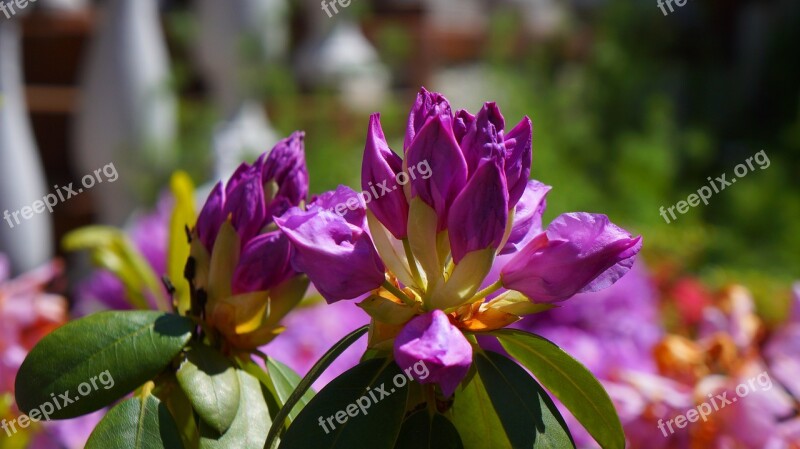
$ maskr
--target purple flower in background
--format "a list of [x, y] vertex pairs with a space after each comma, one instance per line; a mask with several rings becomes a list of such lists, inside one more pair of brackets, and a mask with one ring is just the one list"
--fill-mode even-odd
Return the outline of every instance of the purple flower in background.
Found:
[[[359, 327], [368, 324], [369, 318], [354, 302], [342, 301], [331, 305], [321, 304], [297, 308], [284, 319], [282, 323], [287, 329], [262, 349], [271, 357], [284, 363], [297, 372], [300, 376], [304, 376], [315, 363], [330, 349], [331, 345]], [[317, 391], [339, 375], [358, 364], [366, 348], [366, 338], [363, 338], [346, 350], [315, 382], [314, 387]]]

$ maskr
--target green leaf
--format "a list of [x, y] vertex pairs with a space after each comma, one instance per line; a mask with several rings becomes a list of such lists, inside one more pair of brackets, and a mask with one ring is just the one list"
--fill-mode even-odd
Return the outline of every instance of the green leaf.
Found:
[[230, 362], [215, 350], [205, 345], [197, 344], [192, 345], [176, 374], [177, 380], [186, 394], [195, 410], [202, 420], [221, 434], [228, 430], [237, 414], [240, 400], [240, 389], [236, 370]]
[[151, 311], [101, 312], [66, 324], [41, 340], [23, 362], [16, 379], [16, 398], [20, 410], [27, 413], [46, 404], [59, 405], [49, 416], [53, 419], [65, 419], [80, 416], [100, 409], [112, 403], [159, 374], [189, 341], [194, 326], [191, 320], [178, 316]]
[[263, 395], [260, 382], [250, 374], [242, 370], [236, 370], [240, 391], [241, 400], [234, 420], [227, 432], [220, 434], [213, 429], [201, 422], [200, 427], [201, 438], [199, 449], [262, 449], [264, 445], [272, 423], [266, 401]]
[[436, 412], [432, 417], [426, 409], [414, 413], [408, 417], [402, 425], [401, 431], [394, 449], [463, 449], [464, 446], [458, 432], [452, 423], [445, 417]]
[[87, 449], [175, 449], [184, 447], [174, 421], [168, 410], [156, 397], [149, 395], [145, 398], [136, 397], [127, 400], [114, 407], [101, 421], [92, 433], [85, 447]]
[[275, 417], [274, 422], [282, 424], [273, 426], [270, 430], [266, 448], [271, 449], [283, 427], [283, 425], [298, 402], [304, 397], [305, 393], [311, 386], [314, 382], [334, 360], [368, 331], [368, 326], [363, 326], [347, 335], [338, 342], [321, 357], [309, 371], [293, 392], [282, 408]]
[[501, 330], [492, 333], [500, 342], [507, 352], [524, 366], [571, 411], [574, 416], [604, 449], [623, 449], [625, 445], [625, 438], [621, 424], [611, 399], [596, 378], [581, 364], [553, 343], [539, 336], [516, 330]]
[[384, 359], [374, 359], [362, 363], [342, 374], [321, 390], [303, 410], [289, 428], [282, 440], [280, 449], [350, 449], [355, 448], [392, 449], [399, 434], [405, 412], [405, 408], [408, 396], [408, 387], [396, 388], [392, 379], [398, 375], [408, 380], [395, 363]]
[[[294, 391], [302, 380], [299, 375], [290, 368], [282, 363], [272, 358], [267, 358], [267, 367], [270, 379], [275, 393], [281, 407], [288, 401]], [[289, 414], [289, 420], [294, 421], [300, 412], [313, 398], [315, 394], [312, 389], [308, 389], [297, 403]]]
[[457, 400], [453, 404], [451, 411], [451, 419], [458, 430], [464, 444], [465, 449], [484, 449], [488, 447], [494, 449], [513, 449], [507, 435], [503, 430], [502, 424], [495, 410], [479, 374], [475, 372], [471, 379], [462, 384], [463, 389], [456, 393]]
[[478, 372], [485, 383], [486, 390], [513, 448], [554, 449], [574, 448], [575, 446], [567, 426], [555, 405], [541, 386], [523, 369], [513, 361], [503, 355], [489, 351], [476, 354], [475, 361]]

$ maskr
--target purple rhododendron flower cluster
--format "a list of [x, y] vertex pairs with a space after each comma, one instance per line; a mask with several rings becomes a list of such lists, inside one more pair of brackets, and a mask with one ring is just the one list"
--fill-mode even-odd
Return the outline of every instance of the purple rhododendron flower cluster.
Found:
[[[563, 301], [579, 293], [599, 290], [613, 284], [630, 269], [643, 241], [610, 222], [604, 214], [574, 213], [558, 216], [545, 230], [541, 226], [545, 197], [550, 187], [529, 179], [532, 159], [532, 123], [526, 116], [508, 132], [498, 105], [489, 102], [475, 115], [463, 110], [453, 112], [444, 95], [421, 90], [409, 116], [402, 157], [389, 148], [377, 113], [370, 118], [362, 170], [362, 188], [367, 191], [415, 165], [428, 164], [432, 176], [414, 178], [400, 190], [396, 188], [366, 205], [363, 197], [345, 186], [323, 195], [307, 206], [292, 208], [275, 222], [292, 242], [294, 269], [306, 273], [329, 303], [370, 294], [360, 305], [373, 317], [370, 347], [379, 348], [393, 347], [395, 360], [404, 369], [421, 360], [430, 368], [430, 376], [420, 382], [439, 384], [445, 396], [451, 396], [472, 364], [472, 348], [463, 331], [485, 331], [504, 327], [546, 304]], [[488, 279], [499, 253], [506, 257], [497, 279]], [[486, 303], [487, 296], [499, 291], [505, 291]], [[337, 206], [347, 204], [346, 214]]]

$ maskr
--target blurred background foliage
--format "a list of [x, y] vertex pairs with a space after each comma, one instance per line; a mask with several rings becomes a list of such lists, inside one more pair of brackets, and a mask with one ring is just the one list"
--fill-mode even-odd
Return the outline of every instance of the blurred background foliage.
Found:
[[[324, 12], [289, 1], [290, 35], [288, 52], [267, 64], [249, 63], [241, 76], [265, 107], [271, 123], [280, 136], [299, 128], [307, 131], [307, 153], [312, 192], [319, 193], [343, 183], [357, 188], [368, 114], [380, 110], [386, 134], [395, 151], [401, 151], [407, 112], [420, 85], [444, 93], [456, 107], [477, 111], [483, 101], [497, 101], [510, 125], [529, 114], [534, 124], [534, 177], [555, 187], [549, 197], [546, 221], [563, 212], [581, 210], [608, 214], [612, 220], [645, 237], [645, 257], [658, 276], [667, 279], [694, 273], [715, 287], [736, 281], [752, 287], [763, 316], [774, 321], [783, 316], [789, 283], [800, 277], [800, 61], [800, 1], [694, 0], [665, 17], [653, 0], [575, 0], [568, 2], [541, 2], [558, 8], [560, 20], [537, 30], [530, 27], [520, 9], [523, 0], [486, 1], [482, 28], [450, 34], [434, 25], [414, 25], [413, 13], [386, 5], [424, 2], [354, 0], [347, 10], [325, 22]], [[172, 68], [170, 88], [178, 94], [179, 137], [175, 144], [176, 156], [170, 163], [134, 162], [147, 176], [137, 180], [137, 190], [153, 206], [175, 168], [188, 171], [199, 185], [213, 177], [212, 136], [223, 115], [208, 97], [208, 83], [198, 71], [191, 55], [199, 25], [188, 0], [164, 1], [162, 15]], [[320, 15], [325, 24], [346, 20], [359, 24], [392, 78], [381, 103], [370, 109], [350, 107], [335, 88], [304, 85], [293, 68], [293, 59]], [[734, 167], [763, 149], [769, 158], [770, 167], [751, 171], [743, 179], [668, 224], [659, 214], [660, 207], [671, 207], [724, 173], [731, 179]], [[245, 60], [260, 53], [258, 39], [243, 37], [238, 50]], [[61, 220], [56, 211], [57, 235], [90, 222], [85, 214], [74, 220]]]
[[[646, 259], [668, 271], [696, 273], [715, 286], [734, 281], [750, 284], [767, 319], [780, 319], [786, 287], [800, 272], [800, 190], [797, 185], [800, 165], [800, 63], [796, 46], [800, 41], [800, 4], [786, 2], [776, 7], [779, 12], [764, 19], [766, 27], [757, 37], [730, 27], [733, 11], [759, 7], [758, 2], [697, 2], [664, 18], [653, 2], [613, 0], [598, 8], [575, 8], [563, 26], [547, 37], [526, 37], [523, 20], [512, 8], [494, 7], [478, 52], [481, 58], [443, 69], [456, 76], [438, 76], [428, 88], [440, 90], [457, 106], [477, 110], [482, 100], [497, 101], [509, 123], [529, 114], [534, 123], [534, 177], [555, 187], [549, 198], [547, 220], [565, 211], [581, 210], [602, 212], [646, 237]], [[360, 161], [368, 113], [347, 111], [333, 92], [306, 90], [295, 82], [289, 69], [276, 65], [252, 74], [250, 81], [259, 85], [276, 128], [284, 134], [301, 127], [307, 131], [308, 157], [313, 193], [333, 188], [339, 183], [359, 186]], [[711, 198], [710, 205], [693, 208], [668, 225], [659, 214], [659, 208], [672, 206], [723, 173], [733, 178], [733, 168], [762, 149], [772, 164], [763, 171], [757, 168], [739, 182]], [[396, 74], [416, 63], [412, 37], [404, 27], [384, 26], [376, 33], [374, 42], [384, 63]], [[394, 90], [380, 109], [386, 134], [396, 151], [401, 149], [406, 113], [417, 86], [407, 85]], [[183, 104], [185, 153], [207, 144], [209, 116], [201, 104]], [[167, 21], [172, 34], [191, 41], [191, 22], [178, 10]], [[370, 7], [360, 7], [359, 18], [367, 22], [374, 13]]]

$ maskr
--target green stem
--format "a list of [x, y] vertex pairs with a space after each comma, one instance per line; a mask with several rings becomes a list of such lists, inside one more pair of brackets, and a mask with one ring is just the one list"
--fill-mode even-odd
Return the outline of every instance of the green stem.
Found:
[[402, 300], [407, 306], [415, 307], [416, 305], [415, 301], [410, 298], [402, 291], [387, 280], [385, 280], [382, 286], [393, 294], [398, 298]]
[[417, 284], [418, 288], [424, 288], [421, 275], [412, 251], [408, 238], [404, 238], [402, 241], [405, 253], [409, 267], [411, 271], [412, 276]]
[[483, 299], [503, 287], [502, 280], [498, 279], [496, 282], [490, 285], [484, 289], [476, 293], [470, 300], [466, 302], [467, 304], [472, 303], [480, 299]]

